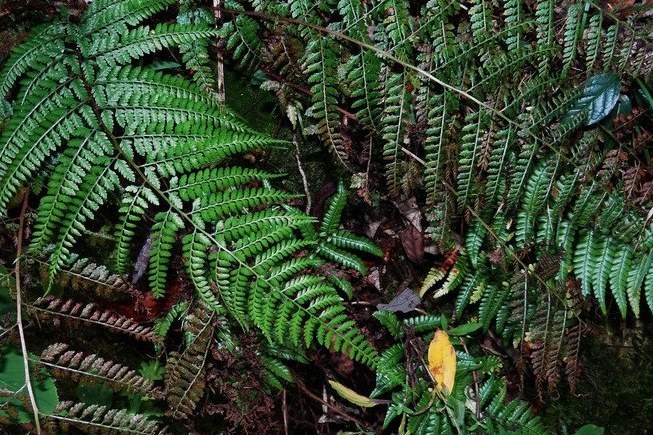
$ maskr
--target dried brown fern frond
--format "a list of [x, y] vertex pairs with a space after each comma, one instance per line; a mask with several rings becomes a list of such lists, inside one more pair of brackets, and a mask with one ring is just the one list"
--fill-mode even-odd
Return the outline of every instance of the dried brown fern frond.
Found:
[[121, 364], [101, 357], [95, 354], [91, 354], [70, 350], [68, 345], [64, 343], [56, 343], [47, 347], [41, 354], [41, 363], [48, 367], [52, 375], [58, 378], [67, 377], [76, 380], [87, 378], [93, 381], [105, 382], [110, 388], [116, 391], [120, 390], [135, 393], [154, 398], [162, 398], [162, 392], [154, 386], [153, 381], [138, 375], [137, 371]]
[[112, 409], [105, 406], [68, 401], [64, 401], [58, 404], [52, 414], [46, 416], [47, 426], [58, 433], [68, 433], [71, 427], [75, 427], [87, 434], [94, 434], [111, 435], [115, 434], [160, 435], [169, 433], [167, 428], [161, 426], [159, 422], [150, 419], [144, 415], [132, 413], [125, 409]]
[[83, 303], [68, 299], [61, 299], [51, 295], [37, 299], [34, 303], [27, 306], [28, 310], [41, 318], [51, 319], [53, 323], [57, 324], [63, 319], [69, 320], [75, 322], [81, 322], [93, 324], [106, 328], [113, 332], [127, 335], [141, 341], [154, 342], [160, 341], [160, 337], [155, 333], [152, 327], [141, 325], [129, 318], [115, 313], [110, 310], [103, 309], [92, 303]]
[[186, 336], [191, 337], [186, 348], [183, 352], [171, 352], [166, 367], [165, 378], [166, 394], [169, 407], [168, 414], [175, 418], [190, 418], [204, 394], [206, 384], [205, 371], [205, 365], [215, 327], [214, 322], [214, 315], [199, 307], [195, 312], [187, 317], [183, 328]]
[[[96, 264], [85, 258], [80, 258], [69, 266], [62, 269], [60, 273], [55, 280], [55, 284], [60, 288], [76, 292], [80, 294], [94, 294], [106, 300], [113, 301], [122, 300], [133, 295], [134, 291], [130, 283], [125, 280], [121, 275], [111, 273], [105, 266]], [[48, 264], [42, 262], [40, 270], [43, 282], [48, 282]]]

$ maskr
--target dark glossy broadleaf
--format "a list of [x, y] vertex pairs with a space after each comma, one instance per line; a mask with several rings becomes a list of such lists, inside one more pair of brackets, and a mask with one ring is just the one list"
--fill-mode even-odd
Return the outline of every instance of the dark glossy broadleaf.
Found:
[[593, 76], [587, 79], [582, 95], [578, 99], [566, 115], [566, 118], [584, 114], [586, 117], [586, 125], [591, 125], [597, 123], [608, 115], [614, 108], [619, 98], [620, 88], [620, 77], [612, 73], [604, 73]]

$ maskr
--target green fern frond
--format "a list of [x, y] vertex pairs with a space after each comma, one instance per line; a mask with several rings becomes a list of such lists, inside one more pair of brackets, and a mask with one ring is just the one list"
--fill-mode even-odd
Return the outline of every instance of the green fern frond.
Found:
[[14, 49], [0, 72], [0, 91], [3, 99], [7, 99], [9, 92], [22, 77], [31, 70], [43, 70], [46, 65], [50, 65], [51, 61], [60, 57], [59, 53], [63, 52], [65, 34], [67, 30], [66, 27], [58, 23], [32, 28], [32, 35], [26, 43], [19, 45]]
[[258, 35], [259, 27], [258, 22], [244, 15], [240, 15], [233, 20], [224, 24], [220, 30], [222, 36], [226, 41], [226, 49], [231, 51], [233, 58], [237, 60], [242, 68], [249, 70], [254, 68], [259, 63], [259, 54], [262, 42]]
[[143, 1], [123, 0], [117, 0], [112, 2], [104, 1], [95, 1], [89, 7], [82, 20], [81, 30], [84, 35], [88, 35], [93, 33], [102, 31], [106, 32], [122, 24], [128, 24], [133, 26], [138, 24], [147, 18], [175, 3], [175, 0], [147, 0]]
[[166, 315], [156, 320], [153, 328], [155, 332], [159, 337], [164, 338], [167, 334], [175, 320], [186, 317], [187, 312], [188, 314], [189, 305], [188, 301], [181, 301], [173, 306], [166, 314]]
[[[39, 203], [31, 255], [51, 244], [49, 263], [50, 287], [64, 266], [75, 259], [74, 243], [104, 209], [115, 205], [113, 193], [121, 189], [116, 237], [116, 262], [121, 272], [126, 272], [136, 233], [146, 230], [151, 247], [144, 251], [149, 265], [149, 285], [155, 298], [165, 295], [174, 252], [178, 250], [196, 294], [215, 311], [222, 308], [244, 325], [268, 326], [249, 310], [252, 299], [261, 298], [269, 308], [261, 317], [273, 315], [279, 307], [275, 302], [284, 301], [308, 316], [294, 318], [293, 335], [283, 333], [282, 321], [262, 333], [282, 344], [289, 339], [310, 344], [316, 341], [372, 366], [377, 355], [351, 321], [345, 319], [343, 302], [326, 279], [309, 298], [291, 292], [303, 290], [289, 284], [293, 279], [310, 278], [323, 262], [315, 256], [301, 258], [302, 252], [312, 250], [317, 240], [309, 234], [305, 240], [297, 239], [313, 221], [297, 211], [283, 208], [283, 203], [297, 196], [262, 186], [273, 178], [271, 174], [253, 169], [230, 167], [225, 164], [231, 156], [260, 147], [270, 147], [283, 143], [252, 131], [231, 115], [203, 85], [196, 85], [181, 77], [155, 72], [144, 60], [141, 67], [131, 66], [132, 61], [157, 50], [178, 46], [183, 54], [208, 45], [207, 38], [218, 35], [193, 11], [180, 15], [178, 24], [161, 24], [151, 27], [138, 24], [166, 7], [170, 2], [95, 1], [81, 20], [83, 24], [63, 23], [63, 50], [55, 65], [39, 82], [28, 72], [29, 81], [18, 84], [32, 86], [4, 126], [0, 142], [0, 206], [5, 207], [23, 184], [28, 183], [48, 161], [53, 164], [47, 191]], [[362, 272], [362, 262], [347, 251], [351, 248], [378, 255], [374, 246], [342, 230], [331, 243], [343, 254], [342, 261]], [[317, 74], [323, 74], [321, 67], [331, 65], [336, 71], [335, 52], [322, 41]], [[43, 63], [17, 60], [11, 70], [43, 69]], [[175, 403], [181, 414], [189, 413], [190, 406], [184, 398]], [[13, 90], [16, 71], [6, 75], [7, 88]], [[327, 91], [329, 111], [335, 108], [332, 89]], [[325, 75], [323, 80], [334, 80], [336, 75]], [[265, 287], [264, 295], [256, 293], [258, 287]], [[27, 47], [22, 53], [37, 49], [35, 45]], [[184, 55], [190, 68], [197, 67]], [[329, 115], [331, 125], [339, 120]]]
[[211, 288], [208, 278], [210, 275], [209, 271], [208, 250], [211, 246], [211, 242], [206, 236], [195, 229], [193, 232], [185, 236], [183, 240], [183, 252], [188, 261], [186, 267], [188, 275], [195, 288], [197, 294], [202, 302], [210, 309], [216, 312], [220, 311], [216, 297]]
[[320, 225], [320, 232], [327, 236], [339, 229], [340, 224], [347, 198], [347, 193], [342, 182], [339, 182], [336, 192], [329, 201]]
[[459, 209], [463, 209], [468, 205], [473, 202], [478, 194], [478, 186], [475, 180], [482, 146], [485, 141], [489, 140], [491, 129], [488, 118], [482, 112], [472, 112], [466, 116], [462, 133], [459, 158], [460, 164], [458, 171], [457, 188], [457, 198]]
[[522, 204], [522, 210], [517, 213], [516, 236], [515, 240], [518, 244], [523, 245], [530, 239], [534, 237], [535, 233], [534, 229], [536, 220], [543, 208], [551, 192], [553, 182], [556, 168], [552, 162], [545, 160], [538, 164], [535, 168], [527, 183]]
[[615, 255], [610, 274], [610, 285], [612, 293], [621, 314], [622, 318], [626, 317], [628, 303], [628, 295], [627, 291], [628, 277], [632, 268], [632, 248], [627, 245], [623, 245]]
[[564, 35], [563, 56], [563, 62], [562, 77], [566, 77], [569, 73], [572, 63], [576, 56], [578, 44], [581, 39], [584, 29], [587, 16], [587, 12], [590, 5], [578, 2], [570, 6], [567, 12]]
[[82, 45], [83, 56], [96, 58], [100, 65], [124, 65], [147, 54], [177, 45], [190, 43], [196, 40], [217, 36], [217, 32], [201, 25], [195, 26], [190, 26], [175, 24], [159, 24], [152, 29], [147, 26], [138, 27], [110, 38], [95, 38], [88, 46]]
[[401, 150], [407, 139], [406, 131], [409, 114], [410, 95], [406, 90], [409, 78], [409, 73], [405, 70], [401, 73], [388, 73], [384, 86], [383, 92], [384, 106], [382, 119], [380, 123], [383, 143], [383, 157], [386, 163], [385, 170], [388, 189], [393, 196], [397, 196], [401, 189], [401, 162], [400, 158], [403, 154]]
[[336, 48], [328, 38], [316, 38], [311, 41], [306, 48], [306, 54], [303, 62], [310, 87], [312, 105], [309, 110], [311, 114], [317, 121], [317, 131], [323, 138], [331, 151], [342, 164], [347, 168], [347, 154], [343, 146], [339, 123], [337, 92], [332, 82], [337, 76]]
[[506, 39], [506, 43], [509, 51], [519, 51], [523, 49], [524, 45], [524, 31], [526, 26], [522, 2], [521, 0], [508, 0], [504, 6], [504, 19], [507, 25], [511, 29]]
[[377, 56], [367, 51], [364, 51], [359, 54], [351, 58], [344, 67], [348, 72], [347, 78], [351, 92], [350, 96], [353, 101], [351, 105], [355, 112], [358, 121], [375, 129], [380, 115], [382, 98], [379, 89], [380, 85], [379, 82], [381, 66], [381, 61]]
[[367, 253], [379, 257], [383, 256], [383, 251], [368, 239], [363, 237], [357, 236], [345, 230], [338, 230], [330, 235], [327, 239], [327, 242], [333, 244], [335, 247], [344, 249], [357, 251]]
[[586, 40], [587, 47], [586, 50], [586, 69], [588, 73], [591, 73], [600, 53], [601, 46], [601, 42], [604, 36], [602, 32], [603, 16], [602, 14], [596, 14], [591, 16], [588, 25]]
[[[179, 48], [182, 55], [182, 61], [193, 75], [194, 80], [209, 94], [216, 96], [218, 86], [215, 73], [210, 63], [209, 44], [209, 40], [205, 38], [200, 38], [187, 43], [183, 43], [179, 44]], [[208, 27], [214, 26], [215, 16], [209, 11], [201, 8], [193, 9], [191, 4], [181, 6], [177, 19], [177, 23], [185, 25], [202, 25]]]

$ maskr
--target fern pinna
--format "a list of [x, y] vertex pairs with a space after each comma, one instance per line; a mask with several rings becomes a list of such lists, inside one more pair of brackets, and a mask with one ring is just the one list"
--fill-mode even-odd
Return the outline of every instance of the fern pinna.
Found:
[[[30, 252], [36, 257], [47, 247], [48, 289], [54, 286], [59, 272], [75, 259], [75, 243], [100, 214], [117, 208], [115, 270], [125, 274], [132, 260], [132, 245], [137, 232], [144, 230], [143, 216], [150, 215], [148, 281], [155, 298], [165, 296], [173, 252], [180, 248], [186, 273], [194, 287], [196, 296], [212, 313], [235, 318], [244, 329], [257, 328], [271, 343], [300, 347], [318, 342], [373, 367], [378, 356], [347, 315], [342, 299], [328, 280], [315, 271], [324, 262], [316, 251], [317, 239], [303, 229], [314, 224], [311, 218], [284, 204], [295, 196], [268, 186], [276, 176], [261, 170], [236, 166], [237, 155], [248, 150], [282, 146], [281, 142], [253, 131], [222, 106], [196, 70], [198, 85], [180, 76], [158, 72], [148, 64], [147, 54], [178, 46], [187, 61], [203, 62], [200, 54], [216, 31], [204, 24], [187, 23], [147, 25], [141, 23], [171, 5], [173, 1], [98, 0], [91, 3], [78, 24], [64, 21], [36, 28], [29, 40], [15, 49], [2, 70], [0, 82], [3, 98], [12, 104], [12, 115], [5, 121], [0, 142], [0, 208], [5, 209], [20, 189], [41, 174], [47, 181], [36, 212]], [[346, 248], [364, 248], [370, 244], [362, 242]]]

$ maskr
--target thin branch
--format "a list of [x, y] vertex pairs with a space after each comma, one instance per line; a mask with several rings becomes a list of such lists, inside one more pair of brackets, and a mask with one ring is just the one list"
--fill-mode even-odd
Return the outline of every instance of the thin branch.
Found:
[[[266, 76], [275, 81], [289, 86], [293, 89], [309, 97], [313, 97], [313, 93], [308, 89], [298, 84], [287, 81], [284, 77], [277, 73], [273, 71], [268, 67], [262, 65], [262, 69]], [[338, 112], [345, 117], [354, 121], [358, 121], [356, 115], [340, 107], [336, 107]]]
[[331, 404], [327, 401], [324, 400], [308, 389], [304, 384], [299, 378], [298, 376], [294, 375], [293, 380], [300, 390], [310, 398], [324, 406], [346, 420], [356, 424], [361, 428], [370, 429], [369, 425], [358, 419], [348, 414], [342, 410], [338, 407]]
[[288, 420], [287, 399], [287, 392], [285, 388], [284, 388], [282, 392], [282, 409], [283, 413], [284, 431], [284, 435], [288, 435], [289, 434], [288, 429]]
[[36, 433], [40, 435], [41, 431], [39, 417], [39, 412], [32, 387], [31, 383], [29, 365], [29, 359], [24, 332], [22, 320], [22, 294], [20, 274], [20, 261], [22, 254], [22, 247], [24, 235], [25, 217], [29, 196], [29, 189], [27, 189], [24, 197], [20, 215], [17, 242], [15, 268], [16, 298], [17, 322], [24, 368], [25, 384], [27, 388], [28, 394], [34, 417]]
[[[219, 44], [217, 47], [217, 57], [216, 61], [217, 67], [217, 88], [218, 100], [223, 103], [226, 101], [225, 81], [224, 70], [224, 58], [222, 48]], [[215, 19], [215, 23], [216, 27], [221, 23], [222, 19], [222, 0], [213, 0], [213, 7]]]
[[307, 178], [303, 166], [300, 156], [299, 139], [299, 135], [295, 132], [293, 139], [293, 143], [295, 147], [296, 153], [295, 155], [296, 157], [298, 169], [300, 173], [306, 197], [306, 202], [305, 213], [309, 215], [311, 210], [312, 206], [311, 194]]

